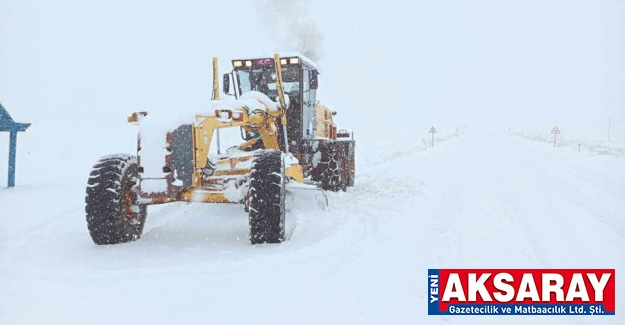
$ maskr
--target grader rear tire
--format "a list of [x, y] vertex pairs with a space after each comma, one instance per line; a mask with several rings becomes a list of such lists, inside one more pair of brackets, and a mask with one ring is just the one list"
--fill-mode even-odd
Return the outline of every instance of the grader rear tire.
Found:
[[250, 176], [249, 197], [248, 205], [249, 213], [250, 239], [252, 244], [273, 243], [282, 243], [285, 239], [285, 197], [286, 193], [285, 188], [285, 166], [283, 157], [281, 151], [273, 150], [263, 150], [255, 153], [252, 163], [252, 168]]
[[347, 142], [347, 158], [348, 160], [347, 167], [349, 171], [348, 173], [348, 177], [347, 186], [349, 187], [353, 187], [355, 183], [355, 142]]
[[346, 142], [340, 141], [332, 142], [326, 144], [322, 153], [322, 157], [318, 167], [321, 168], [321, 189], [336, 192], [341, 191], [346, 191], [349, 183], [349, 160], [348, 158]]
[[130, 155], [120, 154], [101, 158], [96, 164], [90, 174], [86, 191], [86, 218], [92, 241], [98, 245], [118, 244], [136, 240], [141, 237], [147, 213], [146, 205], [140, 206], [136, 204], [137, 196], [132, 188], [135, 184], [137, 179], [137, 157]]

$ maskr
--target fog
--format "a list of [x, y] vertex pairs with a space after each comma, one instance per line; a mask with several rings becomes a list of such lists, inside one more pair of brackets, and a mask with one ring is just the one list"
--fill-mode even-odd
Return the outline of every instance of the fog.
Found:
[[[18, 184], [85, 181], [92, 163], [103, 154], [134, 151], [137, 129], [125, 122], [128, 113], [138, 110], [152, 111], [201, 108], [211, 97], [211, 57], [219, 56], [221, 73], [229, 70], [229, 58], [281, 51], [306, 50], [318, 59], [321, 70], [319, 99], [338, 112], [339, 127], [353, 129], [361, 147], [373, 149], [399, 137], [408, 145], [426, 136], [432, 124], [441, 132], [453, 132], [459, 125], [473, 131], [518, 129], [547, 134], [556, 123], [563, 133], [605, 141], [610, 114], [615, 116], [613, 138], [625, 142], [625, 47], [625, 4], [614, 0], [506, 1], [500, 0], [466, 1], [389, 1], [368, 3], [352, 1], [287, 1], [291, 9], [279, 13], [279, 21], [258, 6], [279, 7], [284, 1], [233, 0], [211, 3], [204, 1], [54, 1], [0, 0], [0, 100], [16, 121], [34, 123], [18, 140]], [[7, 135], [0, 135], [0, 183], [5, 183]], [[301, 43], [302, 29], [307, 43]]]

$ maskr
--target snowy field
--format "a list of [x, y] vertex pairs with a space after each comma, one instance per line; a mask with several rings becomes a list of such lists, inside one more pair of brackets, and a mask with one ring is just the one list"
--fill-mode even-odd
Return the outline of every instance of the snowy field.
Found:
[[[500, 133], [467, 133], [424, 150], [395, 147], [382, 158], [359, 164], [355, 187], [344, 193], [328, 193], [329, 209], [308, 200], [306, 193], [294, 193], [288, 205], [288, 241], [279, 245], [251, 246], [247, 239], [247, 216], [238, 205], [177, 204], [150, 207], [144, 237], [133, 243], [110, 246], [95, 246], [88, 235], [84, 213], [85, 184], [43, 185], [24, 185], [9, 190], [0, 188], [0, 324], [393, 324], [624, 324], [625, 299], [617, 299], [617, 316], [537, 316], [507, 317], [454, 316], [450, 317], [427, 316], [425, 279], [428, 268], [617, 268], [617, 273], [625, 267], [625, 159], [619, 157], [578, 155], [575, 151], [558, 150], [544, 143]], [[624, 281], [617, 281], [617, 297], [625, 291]], [[359, 152], [364, 157], [374, 157], [376, 152]]]

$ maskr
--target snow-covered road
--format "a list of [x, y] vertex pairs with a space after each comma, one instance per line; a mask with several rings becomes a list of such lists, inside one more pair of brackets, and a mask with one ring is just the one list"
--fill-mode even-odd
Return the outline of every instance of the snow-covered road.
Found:
[[618, 273], [625, 265], [625, 158], [590, 157], [556, 149], [547, 144], [498, 134], [469, 134], [424, 151], [407, 152], [404, 147], [376, 165], [358, 166], [356, 186], [345, 193], [329, 193], [330, 210], [296, 201], [305, 195], [296, 193], [288, 218], [291, 239], [283, 244], [252, 247], [247, 240], [247, 217], [240, 206], [178, 204], [151, 208], [144, 238], [134, 243], [111, 246], [96, 246], [90, 241], [84, 218], [84, 184], [25, 186], [0, 192], [0, 324], [288, 324], [410, 324], [433, 323], [480, 324], [623, 324], [625, 285], [617, 280], [617, 316], [547, 316], [499, 317], [459, 316], [447, 317], [427, 316], [425, 280], [428, 268], [569, 268], [616, 268]]

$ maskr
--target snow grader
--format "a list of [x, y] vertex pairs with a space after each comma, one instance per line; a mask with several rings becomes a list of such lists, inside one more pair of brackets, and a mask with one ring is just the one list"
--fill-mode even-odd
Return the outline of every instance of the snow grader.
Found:
[[[285, 232], [286, 194], [289, 188], [311, 188], [323, 191], [345, 191], [355, 183], [355, 141], [352, 132], [337, 129], [332, 117], [337, 113], [319, 103], [316, 97], [319, 71], [314, 62], [299, 53], [276, 54], [265, 57], [232, 60], [232, 71], [223, 75], [222, 81], [224, 100], [220, 99], [218, 59], [213, 57], [213, 95], [208, 107], [190, 113], [183, 119], [166, 118], [157, 123], [159, 116], [136, 111], [128, 117], [128, 122], [140, 125], [136, 154], [119, 154], [104, 156], [98, 160], [91, 171], [86, 190], [86, 219], [91, 239], [98, 245], [118, 244], [136, 240], [141, 237], [147, 214], [147, 206], [175, 202], [227, 203], [242, 204], [249, 217], [249, 239], [251, 244], [280, 243], [286, 240]], [[223, 152], [219, 149], [219, 129], [240, 128], [242, 143]], [[216, 133], [217, 153], [212, 145]]]

